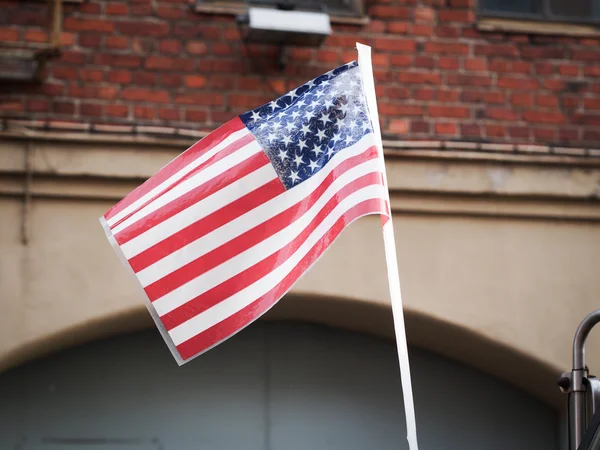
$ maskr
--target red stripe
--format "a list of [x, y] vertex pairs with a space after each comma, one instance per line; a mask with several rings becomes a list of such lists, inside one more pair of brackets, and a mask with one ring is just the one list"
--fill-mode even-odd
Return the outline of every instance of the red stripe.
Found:
[[113, 229], [157, 199], [170, 191], [182, 183], [191, 178], [203, 170], [211, 166], [220, 160], [240, 149], [254, 140], [253, 135], [247, 135], [227, 146], [205, 161], [173, 183], [166, 187], [158, 193], [114, 223], [110, 228]]
[[[136, 273], [142, 270], [166, 256], [216, 229], [226, 223], [242, 215], [276, 196], [265, 196], [263, 192], [258, 189], [252, 194], [247, 195], [240, 207], [239, 200], [228, 205], [204, 219], [178, 232], [129, 260], [131, 266]], [[337, 178], [351, 168], [361, 163], [377, 157], [377, 151], [375, 147], [370, 147], [362, 153], [346, 160], [340, 164], [325, 178], [321, 184], [328, 186]], [[276, 194], [284, 192], [283, 186], [280, 182]], [[223, 221], [217, 216], [222, 214], [228, 219]], [[211, 221], [207, 221], [210, 217]]]
[[[168, 331], [238, 292], [262, 278], [289, 259], [314, 231], [342, 200], [357, 190], [370, 185], [381, 184], [381, 172], [374, 172], [363, 176], [342, 188], [337, 195], [330, 199], [301, 233], [279, 250], [266, 257], [259, 262], [250, 267], [161, 317], [166, 328]], [[218, 249], [216, 258], [228, 258], [237, 253], [235, 245], [226, 245], [224, 250]], [[210, 257], [206, 254], [207, 258], [202, 261], [208, 266], [213, 265]], [[189, 278], [189, 273], [181, 272], [180, 276]], [[157, 299], [151, 297], [147, 287], [146, 292], [151, 300]], [[155, 295], [159, 289], [155, 289], [150, 292]], [[164, 283], [157, 286], [164, 288], [166, 284]], [[194, 273], [192, 278], [198, 275]]]
[[116, 241], [121, 245], [135, 238], [147, 230], [156, 226], [180, 212], [210, 196], [222, 189], [270, 163], [269, 159], [262, 150], [234, 166], [228, 169], [223, 173], [216, 177], [207, 181], [184, 194], [178, 197], [137, 221], [115, 234]]
[[157, 173], [129, 194], [118, 203], [108, 210], [104, 217], [108, 220], [142, 197], [203, 154], [213, 148], [233, 133], [244, 128], [245, 126], [239, 117], [236, 117], [191, 146], [191, 147], [170, 162]]
[[284, 295], [304, 272], [308, 269], [339, 235], [344, 228], [352, 221], [365, 215], [378, 213], [382, 215], [386, 213], [381, 201], [377, 199], [371, 199], [356, 205], [339, 218], [334, 225], [312, 248], [293, 270], [274, 288], [265, 295], [259, 298], [249, 305], [208, 329], [177, 346], [178, 351], [182, 359], [186, 360], [208, 349], [234, 334], [260, 317]]
[[284, 192], [285, 188], [278, 177], [266, 184], [226, 205], [222, 208], [181, 230], [171, 235], [166, 239], [142, 252], [127, 261], [135, 272], [139, 272], [180, 248], [220, 227], [277, 196]]

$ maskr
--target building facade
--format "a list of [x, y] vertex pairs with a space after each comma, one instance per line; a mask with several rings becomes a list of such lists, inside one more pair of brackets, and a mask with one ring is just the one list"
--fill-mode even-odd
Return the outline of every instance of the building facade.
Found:
[[[557, 375], [570, 368], [572, 336], [582, 317], [600, 305], [600, 37], [592, 1], [392, 0], [327, 2], [334, 31], [319, 48], [289, 47], [246, 42], [236, 18], [246, 7], [237, 2], [167, 0], [28, 2], [6, 0], [0, 11], [0, 303], [0, 391], [9, 401], [0, 406], [0, 448], [51, 449], [72, 445], [123, 448], [212, 448], [238, 447], [259, 448], [362, 448], [375, 441], [380, 448], [403, 448], [403, 416], [393, 349], [393, 332], [379, 219], [367, 216], [350, 226], [319, 262], [266, 317], [228, 343], [178, 370], [161, 341], [144, 329], [154, 326], [140, 298], [108, 244], [97, 220], [106, 210], [180, 152], [235, 115], [278, 97], [309, 79], [356, 58], [355, 42], [371, 45], [405, 305], [407, 333], [412, 350], [418, 424], [425, 448], [558, 448], [563, 399], [556, 386]], [[600, 364], [592, 334], [588, 355], [591, 371]], [[201, 405], [208, 404], [216, 413], [210, 417]]]

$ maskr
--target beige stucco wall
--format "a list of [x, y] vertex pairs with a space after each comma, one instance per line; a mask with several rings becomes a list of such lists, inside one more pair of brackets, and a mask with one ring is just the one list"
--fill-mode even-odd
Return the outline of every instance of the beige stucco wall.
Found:
[[[553, 403], [561, 399], [554, 384], [557, 375], [570, 365], [572, 335], [581, 318], [600, 305], [600, 204], [599, 200], [600, 163], [591, 159], [478, 155], [407, 150], [401, 157], [387, 157], [409, 341], [501, 377]], [[6, 368], [52, 350], [105, 335], [152, 326], [137, 290], [108, 244], [97, 220], [110, 206], [177, 153], [182, 145], [156, 141], [149, 147], [130, 142], [75, 140], [67, 142], [41, 138], [31, 141], [16, 139], [0, 141], [0, 322], [0, 368]], [[393, 336], [379, 219], [371, 216], [353, 223], [318, 263], [267, 317], [274, 318], [299, 318], [383, 335]], [[600, 368], [600, 345], [595, 345], [592, 335], [588, 353], [591, 367]]]

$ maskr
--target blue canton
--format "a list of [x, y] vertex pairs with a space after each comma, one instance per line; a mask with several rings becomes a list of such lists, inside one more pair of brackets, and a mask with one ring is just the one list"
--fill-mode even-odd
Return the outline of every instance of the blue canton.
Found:
[[301, 86], [276, 100], [241, 115], [241, 119], [265, 151], [283, 184], [288, 189], [301, 183], [323, 168], [337, 152], [354, 144], [371, 131], [371, 124], [369, 119], [361, 85], [359, 70], [356, 62], [351, 62], [316, 78]]

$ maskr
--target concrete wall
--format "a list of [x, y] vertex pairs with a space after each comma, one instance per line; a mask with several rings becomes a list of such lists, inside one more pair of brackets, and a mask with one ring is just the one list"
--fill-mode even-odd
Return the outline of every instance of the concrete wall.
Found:
[[[583, 316], [600, 306], [600, 223], [600, 165], [595, 158], [545, 157], [417, 151], [412, 149], [387, 158], [409, 341], [498, 376], [556, 405], [563, 400], [554, 385], [557, 374], [570, 366], [572, 335]], [[56, 349], [103, 336], [151, 326], [151, 322], [134, 285], [124, 271], [105, 238], [96, 218], [174, 155], [183, 144], [156, 140], [146, 142], [106, 140], [95, 142], [92, 137], [74, 138], [45, 136], [33, 140], [11, 139], [0, 144], [0, 305], [0, 367], [7, 368]], [[300, 319], [393, 337], [379, 218], [364, 218], [349, 227], [313, 269], [271, 313], [268, 317]], [[593, 341], [588, 352], [592, 369], [600, 365]]]

